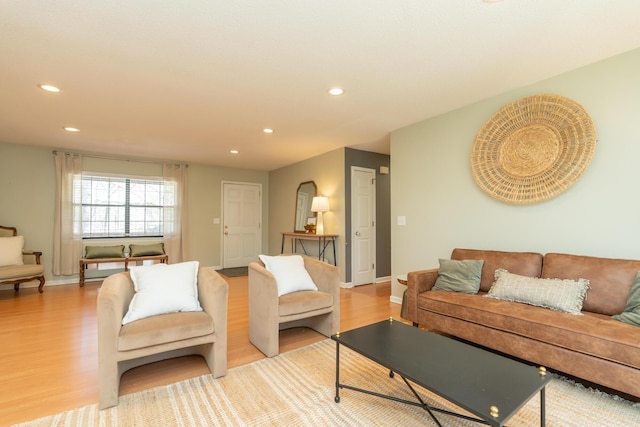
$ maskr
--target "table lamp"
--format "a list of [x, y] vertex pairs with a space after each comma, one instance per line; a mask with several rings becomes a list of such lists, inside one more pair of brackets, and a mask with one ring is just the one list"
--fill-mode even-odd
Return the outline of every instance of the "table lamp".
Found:
[[313, 197], [311, 209], [312, 212], [318, 212], [317, 219], [316, 230], [316, 234], [320, 235], [324, 235], [323, 220], [323, 212], [329, 211], [329, 205], [328, 198], [323, 196], [317, 196]]

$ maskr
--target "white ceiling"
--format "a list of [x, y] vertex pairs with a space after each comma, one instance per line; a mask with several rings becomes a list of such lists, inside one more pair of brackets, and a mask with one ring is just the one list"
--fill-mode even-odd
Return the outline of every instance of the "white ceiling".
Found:
[[[505, 0], [491, 5], [480, 0], [82, 0], [3, 0], [0, 5], [0, 142], [43, 146], [109, 155], [174, 160], [269, 171], [345, 146], [388, 153], [390, 131], [506, 91], [640, 47], [640, 0]], [[36, 88], [39, 83], [57, 84], [64, 92], [54, 95]], [[342, 97], [330, 97], [325, 91], [336, 85], [347, 90]], [[81, 133], [63, 132], [62, 126], [80, 127]], [[266, 126], [276, 130], [271, 136], [261, 132]], [[231, 156], [230, 149], [241, 151]]]

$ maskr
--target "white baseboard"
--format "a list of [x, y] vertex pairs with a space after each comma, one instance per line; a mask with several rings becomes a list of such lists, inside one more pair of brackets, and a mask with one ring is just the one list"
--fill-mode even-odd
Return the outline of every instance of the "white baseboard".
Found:
[[[386, 276], [382, 277], [379, 277], [375, 279], [374, 283], [376, 284], [386, 282], [391, 280], [391, 276]], [[346, 288], [354, 288], [353, 282], [341, 282], [339, 287]], [[357, 286], [361, 286], [363, 285], [359, 285]]]
[[392, 295], [391, 297], [390, 295], [390, 302], [397, 304], [402, 304], [402, 297], [397, 297]]

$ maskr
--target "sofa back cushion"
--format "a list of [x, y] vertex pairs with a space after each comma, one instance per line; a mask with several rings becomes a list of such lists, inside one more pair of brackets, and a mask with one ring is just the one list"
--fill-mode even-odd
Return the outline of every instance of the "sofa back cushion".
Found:
[[480, 285], [480, 291], [488, 292], [494, 282], [496, 269], [504, 269], [512, 273], [524, 276], [535, 277], [541, 277], [543, 256], [542, 254], [530, 252], [508, 252], [487, 250], [463, 249], [455, 248], [451, 255], [451, 259], [456, 260], [472, 259], [475, 260], [484, 260]]
[[553, 253], [545, 254], [542, 277], [547, 278], [574, 279], [582, 278], [590, 281], [590, 286], [583, 304], [583, 311], [586, 311], [608, 315], [621, 314], [625, 309], [628, 297], [636, 276], [640, 269], [640, 260], [631, 260], [603, 258]]

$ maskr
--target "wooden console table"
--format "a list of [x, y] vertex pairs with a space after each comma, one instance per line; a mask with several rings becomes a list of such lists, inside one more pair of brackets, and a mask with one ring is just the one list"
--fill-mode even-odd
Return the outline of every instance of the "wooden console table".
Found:
[[168, 255], [164, 254], [162, 255], [132, 257], [103, 258], [81, 258], [79, 262], [79, 285], [80, 287], [84, 286], [85, 280], [85, 272], [87, 265], [91, 264], [110, 263], [124, 263], [124, 267], [125, 271], [128, 271], [130, 262], [135, 264], [139, 261], [152, 260], [167, 264], [168, 260]]
[[325, 253], [329, 244], [331, 244], [333, 251], [333, 259], [334, 265], [337, 265], [335, 241], [338, 235], [334, 234], [322, 234], [320, 235], [311, 233], [293, 232], [281, 232], [282, 236], [281, 253], [284, 253], [285, 241], [288, 236], [291, 240], [292, 250], [293, 253], [297, 253], [297, 245], [299, 243], [303, 250], [305, 255], [308, 255], [307, 251], [303, 243], [304, 240], [314, 240], [318, 242], [318, 259], [324, 261], [325, 261]]

